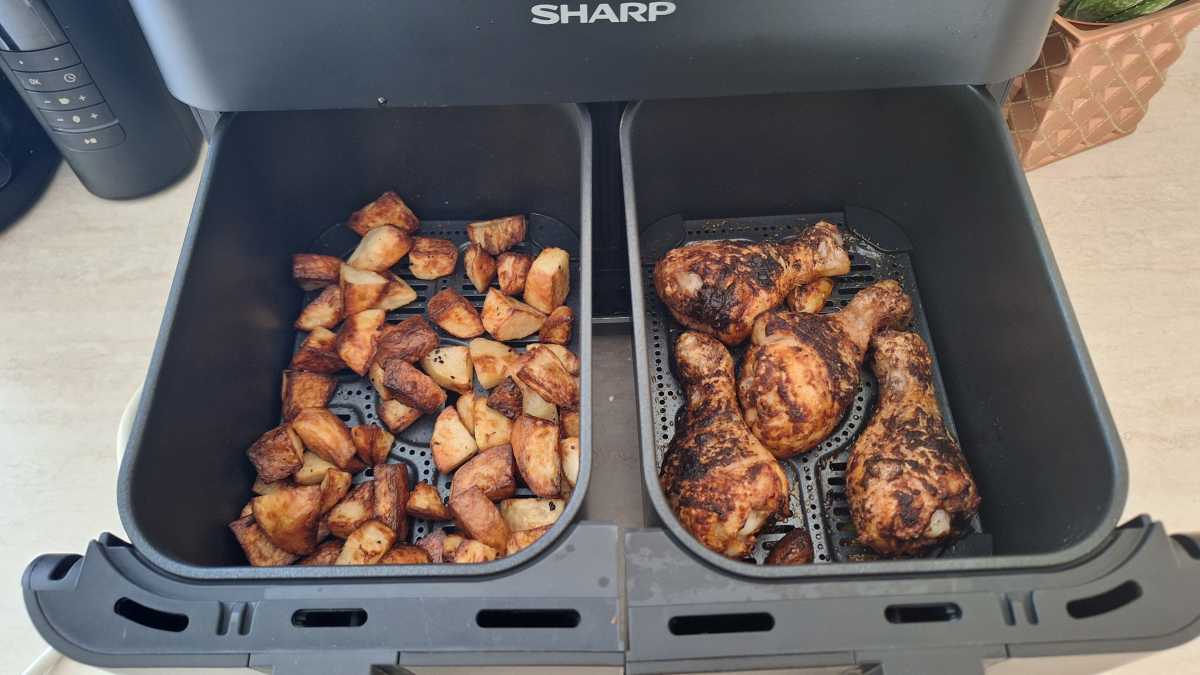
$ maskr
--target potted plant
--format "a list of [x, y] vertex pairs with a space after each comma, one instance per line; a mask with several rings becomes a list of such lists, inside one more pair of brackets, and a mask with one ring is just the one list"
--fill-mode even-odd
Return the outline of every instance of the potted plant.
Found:
[[1029, 170], [1132, 133], [1147, 111], [1150, 98], [1164, 85], [1167, 68], [1179, 58], [1185, 46], [1184, 36], [1200, 23], [1200, 0], [1065, 0], [1054, 19], [1037, 63], [1014, 83], [1004, 113], [1024, 168]]

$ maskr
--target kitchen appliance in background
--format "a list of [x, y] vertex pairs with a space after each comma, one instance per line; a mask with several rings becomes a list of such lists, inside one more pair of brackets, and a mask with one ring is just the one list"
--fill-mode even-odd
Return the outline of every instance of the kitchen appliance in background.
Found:
[[146, 195], [166, 187], [188, 172], [198, 155], [202, 137], [190, 110], [169, 94], [127, 0], [0, 0], [0, 66], [38, 122], [89, 191], [102, 198], [121, 199]]
[[26, 105], [20, 93], [7, 83], [0, 80], [0, 231], [20, 218], [39, 198], [49, 183], [60, 160], [60, 155]]

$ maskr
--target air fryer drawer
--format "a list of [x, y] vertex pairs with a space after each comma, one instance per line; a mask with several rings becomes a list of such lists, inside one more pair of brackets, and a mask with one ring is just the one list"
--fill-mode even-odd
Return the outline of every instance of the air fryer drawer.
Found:
[[[138, 415], [118, 481], [121, 519], [138, 550], [164, 570], [189, 578], [260, 578], [473, 575], [499, 572], [540, 556], [571, 524], [582, 504], [590, 466], [591, 216], [590, 124], [585, 111], [575, 106], [512, 107], [241, 113], [223, 119], [217, 128]], [[554, 529], [522, 553], [487, 564], [333, 568], [250, 568], [227, 527], [248, 499], [255, 472], [244, 452], [259, 434], [279, 423], [279, 380], [297, 342], [292, 323], [306, 298], [290, 279], [291, 255], [302, 251], [347, 256], [357, 238], [340, 224], [350, 213], [388, 189], [398, 191], [422, 219], [424, 233], [465, 244], [465, 222], [515, 213], [529, 214], [529, 252], [552, 245], [569, 249], [573, 260], [569, 304], [577, 313], [571, 347], [582, 359], [581, 469], [579, 483]], [[432, 469], [428, 444], [433, 422], [427, 417], [398, 435], [390, 459], [409, 464], [411, 480], [428, 479], [448, 494], [449, 480]], [[374, 392], [369, 383], [346, 371], [329, 407], [353, 425], [374, 420]], [[471, 287], [460, 264], [452, 276], [429, 282], [411, 281], [419, 300], [389, 315], [390, 322], [424, 312], [424, 300], [442, 288], [456, 287], [478, 307], [484, 298]], [[419, 520], [410, 528], [417, 537], [432, 526]], [[463, 342], [443, 335], [443, 344]]]

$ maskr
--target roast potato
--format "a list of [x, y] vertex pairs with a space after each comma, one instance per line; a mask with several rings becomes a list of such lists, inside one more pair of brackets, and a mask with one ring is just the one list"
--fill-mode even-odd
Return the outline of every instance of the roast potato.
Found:
[[581, 363], [579, 358], [565, 346], [551, 343], [534, 343], [527, 346], [527, 351], [535, 351], [539, 349], [544, 349], [549, 351], [555, 355], [569, 374], [577, 377], [580, 373]]
[[378, 349], [377, 356], [368, 369], [367, 377], [373, 388], [376, 392], [381, 402], [391, 400], [394, 396], [384, 383], [385, 377], [385, 372], [378, 356]]
[[526, 548], [533, 543], [549, 530], [550, 526], [548, 525], [526, 530], [511, 532], [506, 544], [506, 549], [505, 554], [510, 556]]
[[528, 273], [533, 263], [533, 258], [525, 253], [507, 252], [500, 255], [497, 259], [497, 274], [500, 288], [503, 293], [509, 296], [515, 296], [521, 293], [524, 289]]
[[422, 416], [422, 412], [397, 400], [384, 400], [379, 403], [377, 408], [380, 420], [392, 433], [399, 433], [413, 424]]
[[303, 308], [299, 316], [294, 323], [295, 328], [302, 331], [311, 331], [317, 328], [331, 329], [341, 321], [343, 316], [343, 306], [341, 289], [337, 286], [328, 286], [320, 294]]
[[561, 414], [560, 421], [561, 436], [566, 437], [574, 437], [578, 438], [580, 435], [580, 415], [578, 411], [565, 411]]
[[347, 537], [346, 541], [335, 563], [337, 565], [369, 565], [376, 564], [387, 552], [396, 540], [396, 533], [385, 525], [375, 520], [371, 520], [364, 523]]
[[[423, 537], [416, 542], [416, 546], [425, 551], [429, 557], [431, 563], [439, 564], [447, 561], [444, 558], [444, 544], [447, 538], [447, 534], [442, 530], [439, 529]], [[447, 509], [447, 519], [449, 519], [449, 513]]]
[[512, 423], [507, 417], [490, 407], [487, 399], [478, 396], [474, 403], [473, 417], [474, 427], [474, 438], [477, 446], [481, 449], [485, 449], [510, 443]]
[[349, 430], [341, 420], [329, 410], [309, 408], [301, 411], [292, 421], [292, 428], [299, 436], [306, 448], [342, 469], [348, 468], [357, 451]]
[[450, 510], [458, 527], [466, 533], [469, 538], [480, 541], [497, 550], [504, 550], [510, 531], [496, 506], [487, 497], [479, 487], [473, 486], [450, 497], [449, 504]]
[[406, 512], [415, 517], [435, 521], [449, 520], [451, 515], [435, 487], [426, 482], [418, 482], [410, 493], [406, 506]]
[[484, 330], [480, 316], [473, 304], [453, 289], [447, 288], [434, 295], [427, 303], [427, 311], [431, 320], [449, 334], [462, 339], [474, 338], [483, 334]]
[[364, 424], [351, 428], [351, 435], [359, 458], [367, 465], [384, 464], [387, 459], [394, 441], [394, 435], [379, 426]]
[[456, 548], [452, 550], [449, 561], [457, 564], [480, 563], [488, 562], [496, 559], [498, 555], [497, 550], [477, 540], [468, 539], [463, 541]]
[[383, 292], [373, 308], [391, 312], [412, 302], [418, 298], [416, 291], [405, 281], [391, 272], [384, 272], [380, 274], [388, 280]]
[[349, 317], [363, 311], [375, 308], [382, 297], [389, 282], [388, 278], [376, 272], [358, 269], [348, 265], [343, 265], [340, 270], [340, 285], [344, 315]]
[[432, 413], [442, 408], [446, 401], [446, 392], [428, 375], [405, 361], [393, 358], [383, 362], [384, 376], [384, 384], [396, 400], [425, 413]]
[[454, 555], [457, 549], [466, 540], [463, 536], [456, 534], [445, 534], [441, 541], [443, 562], [453, 562]]
[[429, 554], [423, 549], [417, 546], [409, 545], [397, 545], [386, 553], [377, 563], [381, 565], [393, 565], [426, 564], [431, 562]]
[[523, 296], [526, 303], [544, 313], [549, 313], [564, 303], [569, 291], [569, 254], [561, 248], [549, 247], [542, 250], [534, 260], [526, 279]]
[[553, 525], [562, 513], [566, 504], [565, 500], [560, 499], [514, 498], [501, 501], [498, 506], [500, 512], [510, 530], [514, 532], [530, 530], [536, 528]]
[[508, 377], [491, 391], [487, 399], [487, 405], [511, 420], [519, 416], [523, 409], [523, 394], [521, 389], [512, 378]]
[[535, 392], [545, 400], [558, 406], [575, 409], [579, 400], [579, 390], [577, 380], [568, 373], [559, 359], [549, 349], [535, 349], [522, 354], [510, 370], [513, 377], [520, 385]]
[[294, 484], [293, 479], [287, 479], [271, 482], [263, 481], [260, 476], [254, 482], [251, 487], [252, 494], [261, 495], [269, 494], [277, 490], [288, 487]]
[[772, 565], [796, 565], [812, 563], [814, 551], [811, 539], [807, 530], [801, 526], [793, 529], [775, 543], [763, 564]]
[[422, 369], [442, 388], [462, 394], [472, 391], [473, 387], [473, 375], [472, 362], [468, 347], [457, 345], [449, 345], [435, 349], [424, 357], [421, 361]]
[[329, 566], [334, 564], [340, 554], [343, 547], [343, 541], [336, 539], [330, 539], [322, 543], [310, 554], [297, 561], [297, 565], [308, 566]]
[[477, 244], [470, 244], [464, 252], [464, 267], [467, 275], [475, 288], [480, 292], [485, 292], [495, 278], [497, 269], [496, 260], [481, 247]]
[[322, 514], [328, 511], [344, 498], [350, 489], [352, 477], [350, 473], [333, 468], [327, 470], [320, 484], [321, 492], [321, 499], [320, 510]]
[[313, 452], [305, 451], [302, 458], [303, 462], [301, 467], [294, 475], [293, 479], [297, 484], [306, 485], [318, 485], [323, 481], [326, 474], [330, 469], [337, 470], [337, 466]]
[[452, 274], [456, 266], [459, 252], [454, 243], [448, 240], [428, 237], [415, 237], [409, 255], [410, 272], [417, 278], [424, 280], [432, 280]]
[[376, 360], [381, 363], [391, 359], [398, 359], [411, 363], [416, 363], [439, 345], [439, 339], [436, 332], [422, 316], [412, 316], [395, 325], [386, 325], [381, 329], [377, 343]]
[[561, 459], [563, 477], [573, 489], [576, 485], [580, 468], [580, 450], [579, 439], [575, 437], [568, 437], [560, 440], [559, 445], [559, 451]]
[[513, 424], [511, 435], [511, 443], [516, 464], [526, 485], [539, 497], [555, 497], [561, 494], [561, 480], [562, 466], [558, 448], [558, 426], [555, 422], [523, 414]]
[[360, 375], [365, 375], [375, 353], [378, 334], [378, 329], [383, 325], [387, 314], [382, 310], [372, 309], [357, 313], [347, 318], [337, 335], [336, 347], [338, 355], [349, 368]]
[[434, 461], [439, 473], [447, 473], [457, 468], [477, 452], [478, 447], [472, 434], [467, 430], [453, 407], [446, 407], [437, 417], [430, 443]]
[[543, 343], [550, 343], [560, 345], [565, 345], [570, 343], [573, 318], [573, 311], [565, 304], [554, 309], [547, 317], [539, 331], [539, 340]]
[[517, 353], [510, 347], [502, 343], [484, 338], [477, 338], [470, 341], [469, 348], [475, 374], [481, 386], [485, 389], [491, 389], [502, 382], [507, 377], [509, 366], [517, 359]]
[[554, 404], [547, 401], [531, 389], [522, 386], [522, 401], [523, 405], [522, 410], [523, 414], [554, 422], [558, 422], [558, 409]]
[[275, 482], [291, 476], [302, 466], [304, 449], [300, 439], [292, 429], [285, 425], [270, 430], [258, 438], [247, 451], [248, 457], [257, 470], [259, 478], [266, 482]]
[[243, 550], [249, 563], [255, 567], [288, 565], [296, 560], [297, 556], [275, 545], [255, 521], [254, 516], [244, 516], [230, 523], [229, 527]]
[[526, 235], [526, 220], [524, 215], [516, 215], [485, 221], [475, 222], [468, 224], [467, 229], [468, 238], [474, 244], [479, 246], [490, 255], [495, 256], [501, 254], [523, 240]]
[[508, 444], [484, 449], [460, 467], [455, 473], [451, 488], [451, 501], [458, 494], [475, 487], [479, 488], [489, 500], [493, 502], [513, 497], [516, 491], [515, 467], [512, 449]]
[[545, 319], [545, 315], [536, 309], [511, 297], [505, 295], [492, 287], [485, 298], [481, 319], [484, 327], [489, 334], [501, 341], [522, 339], [538, 331]]
[[310, 254], [295, 254], [292, 259], [292, 275], [297, 284], [305, 291], [310, 291], [332, 285], [337, 285], [339, 281], [340, 268], [343, 263], [341, 259], [333, 256]]
[[373, 481], [367, 481], [353, 487], [345, 498], [331, 509], [325, 517], [326, 525], [334, 536], [344, 539], [374, 515], [374, 490]]
[[387, 191], [378, 198], [352, 214], [347, 222], [347, 227], [360, 235], [365, 235], [372, 229], [386, 225], [394, 226], [402, 232], [410, 235], [418, 230], [419, 226], [418, 219], [411, 210], [397, 194], [391, 191]]
[[292, 554], [303, 555], [312, 551], [317, 543], [317, 525], [319, 521], [322, 490], [319, 486], [305, 486], [301, 485], [278, 490], [270, 494], [256, 497], [252, 500], [253, 519], [274, 545]]
[[292, 369], [325, 374], [334, 373], [346, 367], [336, 349], [336, 334], [324, 328], [315, 328], [306, 338], [293, 356], [290, 366]]
[[406, 464], [398, 463], [396, 464], [376, 464], [373, 469], [374, 481], [374, 513], [377, 520], [390, 528], [402, 540], [407, 539], [407, 530], [406, 505], [409, 497], [408, 478], [408, 468]]
[[474, 403], [476, 396], [473, 392], [468, 392], [459, 396], [455, 404], [455, 408], [459, 415], [460, 419], [464, 426], [469, 432], [474, 433], [474, 417], [473, 413]]
[[412, 237], [392, 225], [382, 225], [367, 232], [347, 260], [347, 264], [358, 269], [379, 272], [390, 268], [397, 263], [409, 252], [413, 244]]
[[284, 420], [289, 420], [305, 408], [322, 408], [326, 406], [336, 390], [337, 383], [335, 379], [323, 374], [290, 369], [283, 371], [281, 389], [282, 411]]

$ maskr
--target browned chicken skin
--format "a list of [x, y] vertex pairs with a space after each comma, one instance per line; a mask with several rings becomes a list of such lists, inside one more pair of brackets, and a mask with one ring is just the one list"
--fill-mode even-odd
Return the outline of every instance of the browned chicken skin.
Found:
[[910, 555], [956, 536], [977, 512], [980, 498], [966, 461], [956, 440], [946, 430], [933, 389], [931, 356], [924, 341], [914, 333], [889, 331], [877, 335], [871, 343], [874, 350], [872, 366], [879, 382], [879, 399], [872, 419], [856, 441], [847, 468], [847, 491], [858, 542], [884, 555]]
[[675, 354], [678, 377], [685, 391], [686, 400], [676, 417], [675, 434], [665, 455], [660, 472], [660, 484], [680, 522], [706, 547], [734, 559], [748, 556], [755, 543], [757, 533], [771, 520], [786, 513], [789, 488], [785, 473], [769, 451], [760, 444], [743, 422], [735, 397], [733, 360], [727, 349], [713, 337], [685, 331], [676, 341]]
[[779, 305], [793, 288], [822, 277], [836, 276], [848, 273], [850, 263], [837, 227], [826, 221], [806, 229], [799, 237], [784, 242], [704, 241], [672, 249], [656, 264], [654, 276], [657, 293], [676, 320], [689, 329], [713, 335], [729, 346], [740, 344], [750, 333], [754, 321], [760, 314]]
[[825, 439], [841, 419], [852, 401], [860, 379], [860, 369], [872, 335], [883, 328], [902, 325], [910, 319], [913, 304], [895, 280], [884, 280], [860, 291], [848, 305], [838, 313], [823, 315], [774, 310], [760, 316], [753, 326], [752, 345], [746, 352], [738, 384], [738, 394], [746, 423], [754, 434], [776, 457], [785, 458], [808, 451]]

